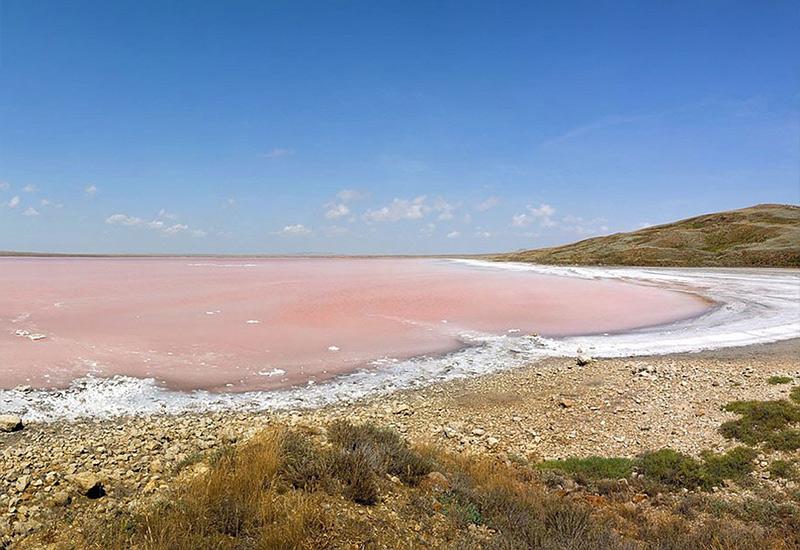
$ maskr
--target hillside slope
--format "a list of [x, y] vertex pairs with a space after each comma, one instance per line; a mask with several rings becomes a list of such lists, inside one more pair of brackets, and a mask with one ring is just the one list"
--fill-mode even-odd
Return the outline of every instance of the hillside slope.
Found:
[[592, 238], [563, 246], [517, 252], [492, 256], [495, 260], [553, 264], [596, 265], [758, 267], [800, 267], [800, 207], [792, 205], [765, 204], [737, 210], [709, 214], [630, 232]]

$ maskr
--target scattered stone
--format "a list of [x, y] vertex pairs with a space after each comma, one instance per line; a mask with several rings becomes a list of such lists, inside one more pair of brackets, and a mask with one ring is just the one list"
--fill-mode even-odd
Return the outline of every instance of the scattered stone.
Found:
[[67, 491], [62, 491], [55, 492], [51, 499], [51, 503], [53, 506], [62, 507], [69, 505], [71, 501], [71, 497]]
[[105, 495], [105, 489], [102, 480], [99, 475], [91, 472], [83, 472], [69, 476], [69, 479], [79, 490], [83, 495], [91, 498], [99, 498]]
[[23, 429], [23, 424], [21, 418], [17, 416], [4, 414], [5, 415], [0, 415], [0, 432], [11, 432], [21, 430]]
[[577, 356], [576, 360], [576, 364], [579, 366], [585, 366], [589, 364], [594, 360], [591, 356], [584, 354], [582, 354]]
[[22, 492], [29, 486], [30, 482], [30, 475], [21, 475], [17, 480], [15, 485], [17, 492]]

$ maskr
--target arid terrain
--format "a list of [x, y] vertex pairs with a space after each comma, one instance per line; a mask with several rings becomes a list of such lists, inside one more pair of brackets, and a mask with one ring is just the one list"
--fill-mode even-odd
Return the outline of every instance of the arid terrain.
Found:
[[[800, 412], [788, 395], [800, 400], [796, 341], [694, 354], [600, 360], [578, 367], [574, 359], [553, 358], [494, 375], [456, 381], [320, 409], [265, 413], [236, 412], [142, 417], [32, 425], [0, 436], [1, 545], [13, 548], [186, 548], [195, 547], [256, 548], [273, 547], [386, 548], [409, 547], [516, 548], [537, 540], [552, 547], [625, 548], [747, 548], [757, 539], [766, 548], [800, 548], [800, 499], [796, 426]], [[769, 426], [784, 439], [759, 438], [720, 427], [747, 418], [722, 407], [735, 401], [767, 402], [766, 414], [783, 414], [783, 424]], [[552, 459], [613, 457], [613, 461], [554, 463]], [[253, 494], [253, 475], [273, 480]], [[309, 457], [327, 457], [340, 457], [323, 468]], [[203, 533], [204, 546], [190, 537], [187, 530]], [[354, 482], [353, 478], [373, 479], [366, 488]], [[280, 536], [266, 525], [281, 525]], [[519, 524], [521, 512], [531, 524]]]
[[620, 233], [587, 239], [573, 244], [549, 248], [521, 251], [493, 256], [496, 260], [530, 262], [548, 264], [708, 267], [800, 267], [800, 207], [794, 205], [764, 204], [738, 210], [710, 214], [666, 224], [649, 227], [629, 233]]

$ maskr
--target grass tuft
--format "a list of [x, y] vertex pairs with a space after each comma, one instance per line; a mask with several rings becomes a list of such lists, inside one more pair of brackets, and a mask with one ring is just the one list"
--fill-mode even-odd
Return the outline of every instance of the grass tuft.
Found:
[[570, 458], [562, 460], [546, 460], [535, 465], [539, 468], [545, 470], [556, 470], [570, 475], [580, 482], [595, 481], [599, 480], [628, 478], [634, 470], [634, 463], [631, 459], [614, 457], [610, 458], [592, 456], [585, 458]]
[[750, 445], [754, 445], [764, 442], [768, 447], [778, 450], [794, 450], [800, 448], [800, 435], [797, 430], [789, 429], [790, 425], [800, 422], [800, 407], [786, 400], [776, 400], [774, 401], [737, 401], [725, 405], [724, 410], [739, 414], [741, 418], [723, 423], [720, 428], [720, 432], [724, 437], [741, 441]]
[[793, 463], [787, 460], [776, 459], [771, 462], [769, 469], [771, 477], [776, 478], [780, 478], [788, 480], [795, 480], [798, 474], [797, 469]]
[[771, 385], [776, 385], [789, 384], [794, 380], [790, 377], [786, 376], [775, 375], [768, 378], [767, 383]]

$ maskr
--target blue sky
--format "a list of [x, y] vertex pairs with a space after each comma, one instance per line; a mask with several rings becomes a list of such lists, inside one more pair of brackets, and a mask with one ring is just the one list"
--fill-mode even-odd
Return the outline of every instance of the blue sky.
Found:
[[761, 202], [800, 203], [800, 7], [795, 1], [587, 2], [258, 2], [44, 1], [0, 0], [0, 249], [87, 252], [334, 253], [464, 253], [538, 247]]

